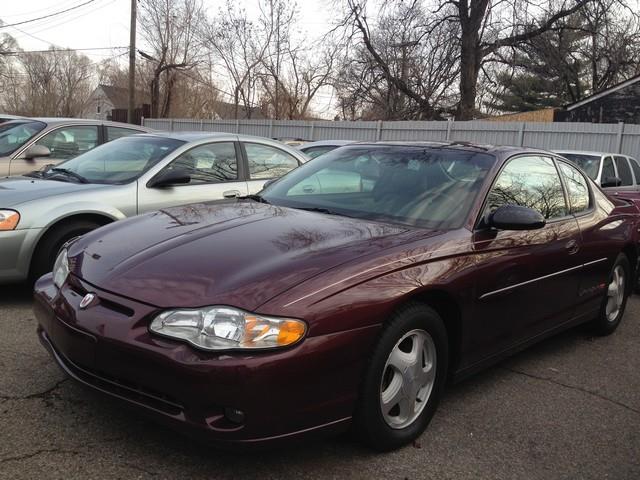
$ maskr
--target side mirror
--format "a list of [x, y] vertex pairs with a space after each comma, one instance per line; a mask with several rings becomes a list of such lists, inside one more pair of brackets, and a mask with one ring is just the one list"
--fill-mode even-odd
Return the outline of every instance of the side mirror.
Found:
[[601, 187], [605, 188], [610, 187], [617, 187], [621, 185], [622, 183], [621, 179], [617, 177], [605, 177], [601, 182]]
[[190, 183], [191, 179], [189, 172], [185, 169], [170, 169], [172, 170], [167, 170], [160, 173], [153, 178], [147, 183], [147, 187], [152, 188], [158, 188]]
[[29, 160], [40, 157], [48, 157], [52, 154], [49, 148], [43, 145], [32, 145], [26, 149], [23, 155], [23, 158]]
[[277, 178], [273, 178], [268, 180], [264, 183], [262, 188], [264, 189], [271, 185], [272, 184], [277, 180]]
[[490, 227], [502, 230], [533, 230], [543, 228], [547, 222], [542, 214], [535, 210], [527, 207], [516, 205], [503, 205], [495, 210], [490, 216], [488, 223]]

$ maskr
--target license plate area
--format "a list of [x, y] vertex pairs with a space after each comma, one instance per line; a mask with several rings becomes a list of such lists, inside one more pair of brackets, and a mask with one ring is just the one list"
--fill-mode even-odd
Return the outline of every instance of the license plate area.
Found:
[[57, 350], [74, 363], [84, 367], [93, 368], [95, 363], [96, 348], [97, 344], [96, 338], [89, 334], [67, 324], [60, 319], [56, 319], [52, 323], [49, 334], [50, 339]]

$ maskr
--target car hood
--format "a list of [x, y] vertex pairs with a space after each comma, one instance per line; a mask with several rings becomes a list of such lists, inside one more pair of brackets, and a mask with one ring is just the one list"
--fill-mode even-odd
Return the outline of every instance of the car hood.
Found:
[[0, 208], [5, 208], [15, 206], [27, 202], [51, 196], [78, 192], [83, 191], [108, 187], [108, 185], [88, 184], [81, 184], [70, 182], [40, 179], [21, 176], [0, 179]]
[[282, 292], [314, 276], [360, 256], [385, 249], [406, 241], [411, 230], [403, 227], [243, 201], [235, 201], [176, 207], [117, 222], [85, 235], [70, 246], [69, 255], [72, 273], [98, 288], [159, 307], [192, 307], [221, 304], [252, 310]]

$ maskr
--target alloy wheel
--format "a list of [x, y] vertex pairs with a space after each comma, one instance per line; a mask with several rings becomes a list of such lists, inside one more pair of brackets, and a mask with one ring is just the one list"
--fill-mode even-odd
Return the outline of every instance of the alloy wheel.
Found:
[[608, 322], [614, 322], [618, 316], [619, 312], [623, 305], [625, 296], [625, 269], [620, 265], [616, 265], [613, 271], [612, 278], [607, 290], [607, 301], [605, 311]]
[[394, 429], [402, 429], [412, 424], [422, 412], [428, 401], [435, 382], [436, 368], [436, 349], [433, 339], [426, 331], [417, 329], [408, 332], [400, 338], [391, 351], [384, 367], [380, 389], [380, 406], [384, 420], [388, 426]]

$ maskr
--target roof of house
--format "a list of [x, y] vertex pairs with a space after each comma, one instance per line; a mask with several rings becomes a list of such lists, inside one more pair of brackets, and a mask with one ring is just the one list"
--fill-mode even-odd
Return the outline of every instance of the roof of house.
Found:
[[608, 95], [614, 92], [624, 88], [630, 85], [640, 82], [640, 75], [637, 75], [615, 85], [601, 91], [593, 94], [579, 101], [564, 106], [564, 110], [570, 111], [574, 109]]
[[[101, 89], [116, 109], [124, 108], [128, 108], [128, 89], [111, 85], [101, 84], [96, 88]], [[136, 93], [136, 104], [142, 103], [142, 99], [146, 99], [147, 93], [137, 90]]]
[[[216, 114], [222, 119], [235, 119], [235, 115], [236, 109], [235, 104], [222, 101], [216, 101], [214, 108]], [[250, 107], [247, 109], [242, 105], [238, 105], [238, 119], [245, 119], [249, 118], [249, 112], [251, 119], [264, 119], [266, 118], [259, 107]]]

